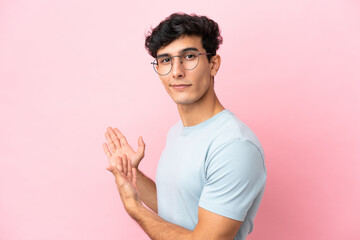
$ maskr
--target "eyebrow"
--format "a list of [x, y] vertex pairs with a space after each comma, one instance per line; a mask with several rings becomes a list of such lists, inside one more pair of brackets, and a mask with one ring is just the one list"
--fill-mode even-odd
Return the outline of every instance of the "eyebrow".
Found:
[[[184, 49], [183, 48], [180, 52], [180, 54], [181, 54], [187, 51], [199, 51], [197, 48], [193, 47], [189, 47]], [[167, 53], [166, 53], [164, 53], [159, 55], [155, 58], [166, 57], [171, 55]]]

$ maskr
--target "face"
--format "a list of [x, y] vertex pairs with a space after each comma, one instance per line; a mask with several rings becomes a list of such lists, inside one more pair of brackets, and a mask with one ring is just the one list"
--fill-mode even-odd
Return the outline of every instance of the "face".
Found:
[[[170, 97], [171, 97], [176, 104], [193, 104], [204, 100], [208, 92], [213, 90], [213, 77], [215, 76], [220, 65], [220, 58], [218, 55], [211, 58], [210, 64], [206, 55], [199, 55], [199, 63], [195, 69], [187, 70], [181, 65], [179, 57], [173, 57], [173, 65], [170, 73], [164, 76], [159, 75], [161, 81]], [[166, 55], [170, 57], [174, 56], [178, 56], [182, 54], [184, 50], [190, 48], [197, 49], [199, 53], [206, 53], [206, 50], [202, 47], [201, 37], [197, 36], [184, 36], [175, 40], [168, 45], [158, 50], [157, 56]], [[213, 101], [210, 98], [209, 101]]]

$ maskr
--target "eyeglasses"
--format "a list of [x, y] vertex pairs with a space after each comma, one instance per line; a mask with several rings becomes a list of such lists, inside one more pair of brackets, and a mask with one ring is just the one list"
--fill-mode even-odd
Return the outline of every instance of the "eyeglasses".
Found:
[[169, 57], [170, 56], [164, 56], [153, 59], [155, 60], [150, 64], [154, 64], [153, 65], [155, 72], [162, 76], [164, 76], [170, 73], [173, 65], [173, 59], [174, 57], [178, 57], [180, 58], [180, 62], [184, 69], [188, 70], [192, 70], [196, 68], [199, 62], [199, 56], [202, 55], [210, 55], [210, 53], [199, 53], [196, 51], [186, 51], [181, 54], [181, 55]]

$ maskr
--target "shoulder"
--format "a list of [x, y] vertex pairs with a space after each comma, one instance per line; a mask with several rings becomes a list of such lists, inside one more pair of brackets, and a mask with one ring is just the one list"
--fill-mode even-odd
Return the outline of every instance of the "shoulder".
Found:
[[258, 151], [264, 160], [264, 152], [261, 144], [259, 140], [253, 131], [243, 122], [236, 117], [233, 113], [228, 110], [227, 109], [224, 115], [218, 120], [216, 125], [214, 129], [212, 141], [209, 147], [209, 153], [213, 153], [222, 150], [232, 149], [238, 147], [242, 147], [251, 148], [255, 147]]

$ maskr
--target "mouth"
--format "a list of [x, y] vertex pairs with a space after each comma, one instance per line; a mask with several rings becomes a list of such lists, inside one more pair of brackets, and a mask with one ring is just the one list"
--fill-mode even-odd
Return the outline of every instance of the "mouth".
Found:
[[171, 87], [177, 90], [182, 90], [186, 88], [191, 86], [191, 84], [170, 84], [170, 88]]
[[182, 90], [187, 89], [185, 88], [192, 86], [189, 84], [177, 84], [175, 85], [171, 85], [172, 88], [176, 90]]

